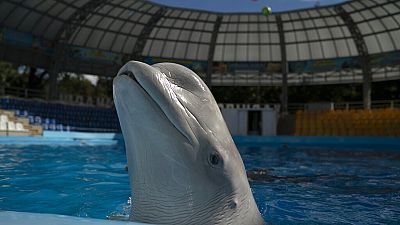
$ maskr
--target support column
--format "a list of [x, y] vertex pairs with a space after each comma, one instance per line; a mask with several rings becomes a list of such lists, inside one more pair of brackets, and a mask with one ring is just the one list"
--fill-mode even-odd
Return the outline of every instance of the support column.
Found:
[[48, 72], [49, 74], [48, 89], [48, 93], [47, 100], [57, 100], [58, 98], [58, 91], [57, 84], [58, 74], [59, 74], [62, 67], [62, 63], [64, 62], [64, 54], [65, 48], [61, 46], [63, 45], [57, 44], [55, 47], [55, 52], [52, 60], [52, 64]]
[[49, 71], [48, 94], [48, 100], [56, 100], [58, 99], [57, 80], [59, 71], [55, 68], [54, 68]]
[[142, 53], [147, 41], [149, 38], [152, 31], [157, 24], [160, 19], [164, 16], [166, 12], [165, 8], [161, 7], [157, 12], [155, 12], [150, 19], [146, 24], [139, 35], [136, 42], [132, 53], [129, 60], [133, 60], [142, 61], [144, 60]]
[[84, 5], [79, 9], [74, 12], [64, 23], [59, 31], [57, 32], [55, 40], [58, 42], [55, 45], [55, 50], [52, 61], [52, 65], [49, 69], [48, 97], [49, 100], [57, 100], [58, 96], [57, 86], [57, 82], [58, 74], [64, 69], [63, 67], [68, 57], [68, 42], [75, 31], [80, 25], [81, 27], [82, 22], [86, 20], [87, 16], [91, 14], [95, 9], [104, 5], [108, 0], [90, 0]]
[[206, 79], [205, 81], [210, 90], [212, 89], [212, 81], [213, 63], [214, 55], [216, 42], [218, 34], [219, 29], [222, 21], [222, 17], [220, 14], [215, 21], [212, 36], [210, 42], [208, 55], [208, 59], [206, 75]]
[[284, 116], [288, 114], [288, 77], [287, 79], [288, 74], [287, 65], [286, 46], [284, 34], [283, 29], [283, 24], [280, 15], [276, 15], [278, 29], [280, 42], [281, 61], [282, 81], [281, 104], [281, 114]]
[[354, 41], [359, 54], [359, 58], [363, 75], [363, 101], [364, 109], [371, 109], [371, 92], [372, 72], [370, 66], [370, 59], [367, 46], [359, 29], [349, 14], [339, 5], [335, 6], [335, 10], [342, 19], [348, 28]]

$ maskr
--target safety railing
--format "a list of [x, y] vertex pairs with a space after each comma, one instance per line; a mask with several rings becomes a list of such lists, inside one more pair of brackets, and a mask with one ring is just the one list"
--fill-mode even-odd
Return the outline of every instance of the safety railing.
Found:
[[[259, 109], [270, 108], [279, 109], [280, 103], [260, 103], [262, 104], [256, 103], [219, 103], [219, 108], [246, 109]], [[342, 110], [359, 109], [363, 109], [363, 102], [359, 101], [355, 102], [347, 102], [335, 103], [323, 102], [319, 104], [326, 106], [328, 103], [332, 105], [331, 110]], [[371, 102], [371, 109], [390, 108], [400, 108], [400, 99], [398, 100], [379, 100]], [[305, 111], [309, 109], [310, 105], [314, 105], [319, 103], [289, 103], [288, 106], [288, 111], [293, 113], [297, 111]]]
[[46, 93], [43, 91], [39, 90], [31, 89], [16, 87], [8, 87], [0, 86], [0, 95], [3, 96], [5, 95], [18, 97], [25, 98], [33, 98], [46, 99]]
[[70, 127], [70, 131], [84, 132], [88, 132], [103, 133], [119, 133], [120, 131], [121, 130], [115, 129], [98, 128], [93, 128], [77, 127]]

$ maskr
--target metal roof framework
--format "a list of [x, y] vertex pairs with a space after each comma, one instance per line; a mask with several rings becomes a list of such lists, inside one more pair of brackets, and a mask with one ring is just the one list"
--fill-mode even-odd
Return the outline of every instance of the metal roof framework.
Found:
[[[334, 63], [341, 60], [363, 58], [378, 58], [400, 51], [400, 1], [392, 0], [355, 0], [336, 5], [278, 13], [266, 17], [258, 13], [219, 13], [165, 6], [142, 0], [103, 0], [2, 0], [0, 4], [0, 27], [3, 31], [3, 39], [0, 43], [0, 59], [51, 69], [108, 76], [114, 76], [121, 64], [131, 59], [144, 59], [171, 60], [183, 63], [201, 62], [210, 65], [199, 75], [210, 77], [213, 85], [282, 85], [282, 68], [289, 67], [287, 74], [287, 85], [302, 85], [364, 82], [365, 67], [355, 66], [343, 69], [332, 69], [322, 70], [316, 69], [315, 64]], [[400, 63], [371, 64], [371, 81], [400, 79]], [[43, 48], [41, 44], [21, 45], [25, 40], [8, 41], [4, 30], [31, 35], [31, 39], [48, 44]], [[309, 63], [315, 65], [308, 70], [296, 69], [300, 65]], [[361, 52], [359, 46], [360, 40], [366, 46], [365, 52]], [[217, 68], [222, 66], [230, 68], [223, 72]], [[277, 64], [278, 69], [267, 69], [271, 65]], [[351, 19], [352, 28], [346, 19]], [[263, 68], [259, 70], [253, 68], [258, 66]], [[355, 29], [360, 35], [354, 35]], [[286, 59], [282, 58], [285, 52]], [[285, 65], [279, 64], [286, 61]]]

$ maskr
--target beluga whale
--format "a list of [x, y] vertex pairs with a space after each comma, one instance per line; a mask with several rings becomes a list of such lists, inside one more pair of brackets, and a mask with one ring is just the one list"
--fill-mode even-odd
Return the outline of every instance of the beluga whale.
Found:
[[209, 89], [198, 75], [186, 67], [172, 63], [161, 63], [150, 65], [136, 61], [130, 61], [121, 68], [113, 81], [113, 93], [114, 101], [125, 143], [128, 169], [132, 193], [132, 211], [129, 219], [136, 222], [159, 224], [223, 224], [256, 225], [265, 223], [258, 209], [248, 182], [243, 162], [230, 134], [217, 104]]

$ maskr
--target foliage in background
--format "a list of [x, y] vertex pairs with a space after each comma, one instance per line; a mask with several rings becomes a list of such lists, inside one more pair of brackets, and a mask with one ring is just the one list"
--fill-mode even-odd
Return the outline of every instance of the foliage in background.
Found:
[[[0, 87], [4, 87], [23, 88], [41, 91], [45, 98], [47, 92], [48, 74], [46, 70], [31, 67], [15, 65], [11, 63], [0, 61]], [[112, 78], [100, 77], [96, 85], [94, 85], [80, 74], [70, 73], [63, 73], [59, 76], [58, 83], [58, 90], [60, 94], [67, 94], [87, 96], [98, 97], [112, 97]]]
[[100, 77], [96, 85], [92, 84], [89, 80], [85, 79], [83, 75], [81, 74], [67, 73], [63, 73], [59, 79], [58, 84], [58, 90], [59, 94], [76, 95], [96, 97], [107, 97], [112, 98], [112, 79], [108, 78]]
[[95, 95], [98, 97], [112, 97], [112, 93], [113, 93], [112, 89], [112, 85], [113, 79], [111, 78], [100, 77], [97, 83], [95, 91]]
[[58, 90], [59, 94], [78, 95], [84, 96], [101, 97], [112, 97], [112, 78], [106, 78], [102, 77], [98, 80], [96, 85], [92, 84], [89, 80], [85, 79], [83, 75], [81, 74], [68, 73], [64, 73], [59, 77], [58, 86]]
[[77, 95], [86, 96], [94, 96], [95, 90], [95, 86], [88, 80], [83, 77], [84, 76], [80, 74], [68, 73], [62, 73], [58, 79], [58, 90], [59, 94]]
[[[298, 86], [290, 86], [288, 89], [288, 95], [289, 103], [316, 102], [339, 102], [362, 101], [362, 84], [338, 84], [334, 85]], [[217, 102], [230, 103], [280, 103], [281, 87], [213, 87], [212, 91]], [[46, 71], [40, 70], [36, 70], [35, 68], [23, 67], [19, 74], [18, 70], [18, 66], [10, 63], [0, 61], [0, 87], [14, 87], [34, 89], [43, 91], [43, 93], [47, 93], [47, 82], [48, 78]], [[67, 94], [98, 97], [112, 97], [112, 78], [100, 77], [96, 85], [94, 85], [80, 74], [68, 73], [63, 73], [59, 78], [58, 90], [60, 94]], [[400, 99], [400, 79], [393, 81], [377, 82], [372, 84], [372, 100], [383, 100]]]
[[400, 99], [400, 80], [393, 80], [395, 81], [390, 81], [373, 83], [372, 86], [372, 99], [375, 100], [379, 100], [396, 99]]
[[[288, 89], [288, 99], [289, 103], [325, 102], [341, 102], [362, 101], [363, 97], [363, 89], [362, 84], [337, 84], [333, 85], [296, 86], [290, 86]], [[280, 103], [281, 87], [213, 87], [212, 91], [217, 102], [230, 103]], [[372, 84], [372, 100], [385, 100], [400, 99], [400, 80], [393, 81], [377, 82]]]
[[0, 87], [19, 87], [24, 88], [28, 85], [29, 75], [25, 72], [27, 71], [21, 71], [24, 73], [18, 73], [18, 68], [17, 66], [7, 62], [0, 61]]

